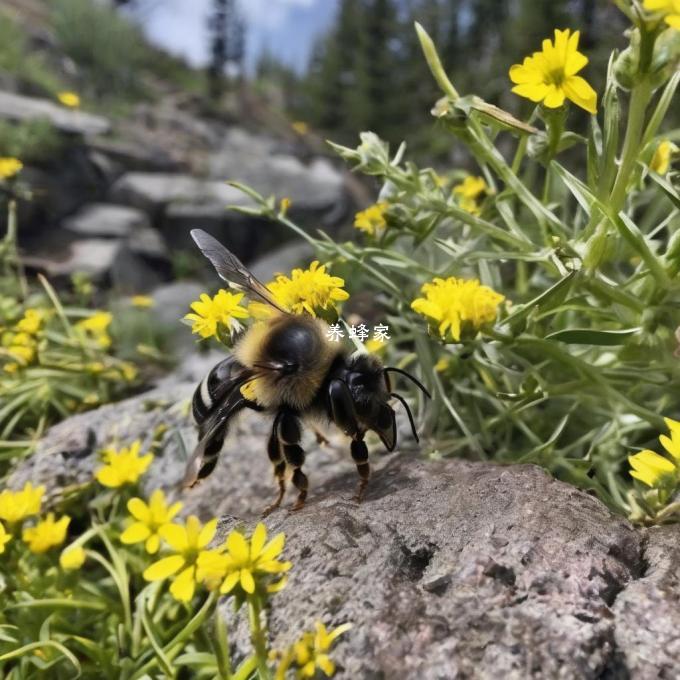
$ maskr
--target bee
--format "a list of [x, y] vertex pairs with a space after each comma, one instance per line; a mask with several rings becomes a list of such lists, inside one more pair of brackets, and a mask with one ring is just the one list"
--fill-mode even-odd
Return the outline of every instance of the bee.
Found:
[[350, 451], [359, 476], [355, 500], [360, 502], [369, 481], [370, 471], [365, 435], [368, 430], [376, 432], [389, 452], [397, 445], [396, 414], [388, 402], [393, 396], [405, 407], [416, 442], [418, 437], [412, 414], [404, 398], [392, 391], [389, 373], [398, 373], [407, 377], [430, 398], [429, 392], [415, 377], [397, 367], [385, 367], [377, 357], [362, 351], [351, 353], [340, 343], [329, 339], [327, 323], [310, 315], [291, 314], [280, 306], [266, 287], [226, 248], [206, 232], [195, 228], [190, 234], [222, 279], [254, 300], [266, 303], [274, 312], [268, 320], [254, 325], [236, 337], [233, 352], [211, 369], [195, 390], [192, 402], [193, 417], [198, 429], [199, 441], [188, 462], [183, 482], [185, 487], [190, 487], [209, 475], [215, 467], [233, 418], [244, 409], [251, 409], [274, 417], [266, 449], [278, 484], [278, 495], [264, 511], [265, 516], [281, 505], [285, 491], [285, 475], [287, 467], [292, 468], [292, 483], [299, 493], [292, 510], [299, 510], [304, 506], [308, 489], [308, 479], [302, 468], [305, 461], [305, 452], [301, 446], [302, 421], [333, 423], [351, 439]]

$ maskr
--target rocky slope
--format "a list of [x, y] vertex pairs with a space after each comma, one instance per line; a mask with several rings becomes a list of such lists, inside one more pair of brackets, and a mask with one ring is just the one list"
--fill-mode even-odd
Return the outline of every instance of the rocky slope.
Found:
[[[680, 661], [680, 531], [677, 526], [638, 531], [586, 493], [555, 480], [535, 466], [506, 467], [454, 460], [429, 462], [418, 457], [405, 440], [401, 453], [389, 456], [372, 453], [375, 472], [363, 505], [350, 501], [357, 479], [344, 440], [334, 436], [330, 446], [320, 448], [310, 443], [307, 468], [312, 484], [307, 507], [297, 514], [281, 508], [266, 519], [269, 531], [286, 531], [286, 557], [294, 562], [289, 586], [276, 596], [270, 631], [276, 647], [283, 647], [319, 618], [331, 626], [350, 621], [355, 627], [341, 639], [335, 654], [341, 678], [580, 678], [674, 678]], [[196, 489], [180, 493], [177, 487], [185, 463], [179, 436], [190, 451], [196, 439], [185, 408], [198, 377], [218, 356], [191, 361], [149, 393], [66, 420], [49, 431], [38, 452], [13, 474], [11, 486], [30, 480], [47, 484], [53, 495], [72, 482], [89, 480], [97, 462], [96, 449], [114, 437], [123, 442], [148, 437], [160, 422], [168, 425], [166, 452], [155, 460], [146, 480], [147, 491], [160, 485], [185, 502], [184, 512], [221, 516], [220, 535], [238, 523], [251, 528], [275, 491], [264, 446], [269, 424], [257, 415], [244, 417], [234, 430], [216, 472]], [[232, 638], [239, 654], [245, 651], [247, 635], [238, 623]]]

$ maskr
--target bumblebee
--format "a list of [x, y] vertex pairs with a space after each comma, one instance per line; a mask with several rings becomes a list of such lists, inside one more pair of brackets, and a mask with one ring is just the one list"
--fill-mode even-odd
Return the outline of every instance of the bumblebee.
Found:
[[292, 468], [292, 483], [298, 491], [298, 498], [292, 509], [297, 511], [304, 506], [308, 489], [308, 478], [302, 470], [306, 453], [301, 446], [302, 421], [333, 423], [351, 438], [350, 449], [359, 477], [355, 500], [360, 503], [369, 479], [370, 469], [364, 436], [369, 429], [377, 433], [388, 451], [392, 451], [397, 444], [396, 414], [388, 402], [392, 396], [405, 407], [416, 442], [418, 438], [411, 410], [403, 397], [392, 391], [389, 372], [400, 373], [410, 379], [430, 398], [429, 393], [417, 379], [399, 368], [383, 366], [378, 358], [365, 352], [349, 353], [340, 343], [329, 340], [326, 323], [312, 316], [292, 314], [281, 307], [262, 283], [256, 279], [238, 259], [215, 239], [202, 230], [193, 229], [191, 235], [202, 253], [209, 259], [221, 278], [253, 299], [272, 307], [272, 317], [251, 327], [236, 338], [233, 352], [214, 367], [196, 388], [192, 402], [192, 413], [199, 435], [199, 441], [187, 464], [183, 486], [190, 487], [209, 475], [215, 467], [233, 418], [245, 408], [273, 416], [272, 429], [266, 447], [278, 483], [278, 494], [273, 503], [264, 510], [264, 516], [280, 506], [284, 496], [286, 467]]

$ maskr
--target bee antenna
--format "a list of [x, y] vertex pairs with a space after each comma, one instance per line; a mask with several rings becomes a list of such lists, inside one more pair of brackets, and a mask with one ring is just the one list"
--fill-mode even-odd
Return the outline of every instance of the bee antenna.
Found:
[[400, 395], [396, 393], [390, 393], [390, 396], [396, 398], [401, 402], [405, 409], [407, 413], [412, 430], [413, 435], [417, 443], [419, 443], [419, 438], [416, 429], [413, 417], [410, 409], [407, 403], [404, 398]]
[[421, 389], [426, 396], [431, 399], [431, 395], [427, 389], [423, 385], [423, 384], [412, 375], [402, 369], [395, 367], [385, 367], [384, 370], [386, 372], [392, 371], [403, 375], [408, 378]]

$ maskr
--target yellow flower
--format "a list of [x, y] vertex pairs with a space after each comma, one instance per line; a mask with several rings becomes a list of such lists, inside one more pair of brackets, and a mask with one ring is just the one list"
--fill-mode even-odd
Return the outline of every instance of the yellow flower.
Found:
[[261, 579], [268, 579], [269, 575], [285, 572], [292, 567], [291, 562], [281, 562], [277, 560], [283, 549], [286, 535], [280, 533], [267, 543], [267, 531], [264, 523], [258, 523], [249, 542], [238, 530], [231, 531], [223, 545], [200, 556], [198, 560], [198, 580], [205, 581], [209, 588], [214, 588], [221, 583], [220, 592], [227, 595], [238, 586], [247, 594], [252, 595], [258, 585], [263, 585], [267, 592], [276, 592], [285, 586], [286, 580], [285, 576], [275, 583], [267, 583]]
[[652, 158], [649, 165], [650, 169], [661, 175], [665, 175], [668, 171], [670, 167], [672, 154], [679, 150], [677, 146], [668, 140], [662, 140], [658, 145]]
[[460, 341], [463, 324], [470, 326], [476, 331], [484, 324], [493, 322], [497, 315], [498, 306], [506, 298], [490, 288], [482, 285], [478, 280], [467, 280], [450, 277], [445, 280], [437, 277], [422, 286], [421, 290], [426, 296], [415, 300], [410, 304], [414, 311], [437, 322], [437, 329], [443, 340], [449, 336], [456, 342]]
[[569, 29], [561, 31], [556, 28], [554, 42], [549, 39], [543, 40], [542, 51], [533, 53], [531, 57], [526, 57], [521, 65], [517, 64], [510, 68], [509, 75], [512, 82], [516, 84], [512, 91], [535, 102], [541, 102], [548, 108], [557, 108], [563, 105], [565, 97], [592, 114], [596, 114], [597, 95], [586, 80], [576, 75], [588, 62], [587, 57], [578, 51], [579, 31], [571, 33]]
[[369, 338], [364, 343], [364, 347], [368, 353], [377, 354], [381, 354], [385, 352], [387, 348], [387, 344], [384, 342], [374, 338]]
[[66, 538], [66, 534], [71, 518], [66, 515], [62, 516], [59, 520], [55, 521], [54, 513], [48, 513], [47, 517], [41, 520], [33, 527], [25, 527], [22, 534], [23, 541], [28, 544], [29, 548], [33, 553], [40, 554], [45, 552], [51, 548], [62, 544]]
[[137, 482], [139, 478], [147, 469], [151, 463], [154, 456], [150, 453], [140, 456], [141, 441], [137, 440], [128, 447], [124, 447], [117, 451], [111, 448], [103, 450], [104, 467], [98, 469], [95, 475], [97, 481], [104, 486], [114, 488], [119, 487], [125, 484]]
[[343, 289], [344, 282], [342, 278], [329, 275], [326, 271], [326, 266], [314, 260], [308, 269], [304, 270], [297, 268], [293, 270], [290, 278], [280, 274], [271, 282], [267, 286], [279, 304], [286, 309], [297, 314], [308, 313], [314, 317], [325, 311], [331, 311], [337, 315], [336, 302], [343, 301], [349, 298], [349, 294]]
[[18, 174], [23, 167], [23, 163], [16, 158], [10, 157], [0, 157], [0, 179], [6, 180], [11, 178]]
[[187, 518], [185, 526], [177, 524], [166, 524], [159, 529], [159, 534], [168, 543], [175, 554], [161, 559], [148, 567], [143, 574], [144, 578], [149, 581], [161, 580], [175, 575], [169, 591], [177, 601], [189, 602], [193, 596], [196, 584], [199, 580], [196, 575], [196, 563], [205, 552], [205, 548], [213, 538], [216, 530], [218, 520], [214, 519], [202, 526], [197, 517], [192, 515]]
[[126, 505], [130, 513], [136, 521], [129, 526], [121, 535], [121, 542], [125, 544], [132, 544], [145, 541], [145, 549], [150, 554], [156, 554], [160, 546], [160, 529], [169, 524], [182, 507], [183, 503], [177, 502], [168, 506], [163, 490], [157, 489], [153, 493], [148, 504], [139, 498], [131, 498]]
[[11, 534], [7, 533], [3, 524], [0, 521], [0, 554], [4, 553], [5, 549], [5, 546], [12, 538]]
[[138, 374], [137, 368], [134, 364], [125, 361], [120, 363], [119, 368], [121, 376], [125, 381], [131, 382], [135, 380]]
[[385, 202], [379, 202], [356, 214], [354, 223], [354, 227], [372, 236], [378, 236], [386, 229], [387, 225], [385, 214], [389, 207], [389, 204]]
[[479, 214], [480, 209], [477, 203], [477, 199], [481, 194], [488, 193], [489, 189], [485, 181], [482, 177], [467, 176], [463, 182], [453, 187], [453, 194], [457, 197], [460, 207], [467, 212], [474, 214]]
[[244, 293], [231, 293], [222, 289], [212, 298], [204, 293], [200, 295], [200, 300], [192, 303], [191, 308], [195, 313], [188, 314], [183, 318], [192, 323], [192, 333], [196, 333], [205, 338], [216, 336], [220, 327], [226, 328], [230, 333], [239, 329], [240, 325], [238, 319], [245, 319], [249, 317], [248, 310], [240, 305]]
[[22, 491], [13, 491], [6, 489], [0, 492], [0, 519], [10, 523], [19, 522], [30, 516], [39, 514], [41, 506], [42, 499], [45, 489], [42, 485], [34, 488], [31, 482], [26, 482]]
[[659, 438], [660, 443], [669, 454], [674, 458], [678, 465], [680, 465], [680, 422], [665, 417], [665, 422], [669, 429], [671, 436], [661, 435]]
[[40, 329], [45, 317], [45, 313], [43, 310], [30, 308], [25, 310], [23, 317], [17, 322], [16, 327], [18, 331], [26, 333], [30, 335], [36, 335]]
[[60, 103], [65, 106], [69, 108], [76, 108], [80, 106], [80, 98], [75, 92], [65, 91], [58, 94], [57, 97]]
[[299, 641], [294, 643], [293, 648], [295, 663], [299, 670], [299, 677], [312, 678], [316, 675], [317, 668], [321, 670], [327, 677], [331, 677], [335, 672], [335, 665], [328, 653], [334, 641], [342, 634], [352, 628], [351, 624], [344, 624], [329, 633], [323, 623], [317, 621], [315, 624], [316, 632], [305, 632]]
[[670, 26], [676, 29], [680, 30], [680, 0], [643, 0], [643, 6], [646, 11], [663, 13], [665, 22]]
[[651, 487], [657, 486], [671, 475], [676, 473], [677, 469], [676, 465], [664, 457], [650, 450], [644, 450], [627, 458], [632, 468], [630, 475]]
[[280, 200], [280, 208], [279, 212], [282, 217], [285, 217], [292, 204], [291, 198], [285, 197]]
[[130, 302], [133, 307], [144, 309], [153, 307], [155, 303], [153, 298], [149, 296], [143, 295], [135, 295], [130, 298]]
[[111, 344], [111, 339], [108, 333], [108, 328], [112, 321], [112, 316], [109, 312], [97, 311], [89, 317], [80, 321], [75, 324], [76, 329], [83, 332], [87, 337], [95, 341], [101, 348], [108, 348]]
[[304, 136], [309, 132], [309, 127], [307, 123], [303, 121], [296, 121], [291, 124], [292, 129], [297, 133]]
[[65, 570], [68, 571], [79, 569], [84, 564], [86, 557], [85, 551], [81, 546], [75, 545], [69, 545], [62, 552], [59, 559], [60, 566]]

